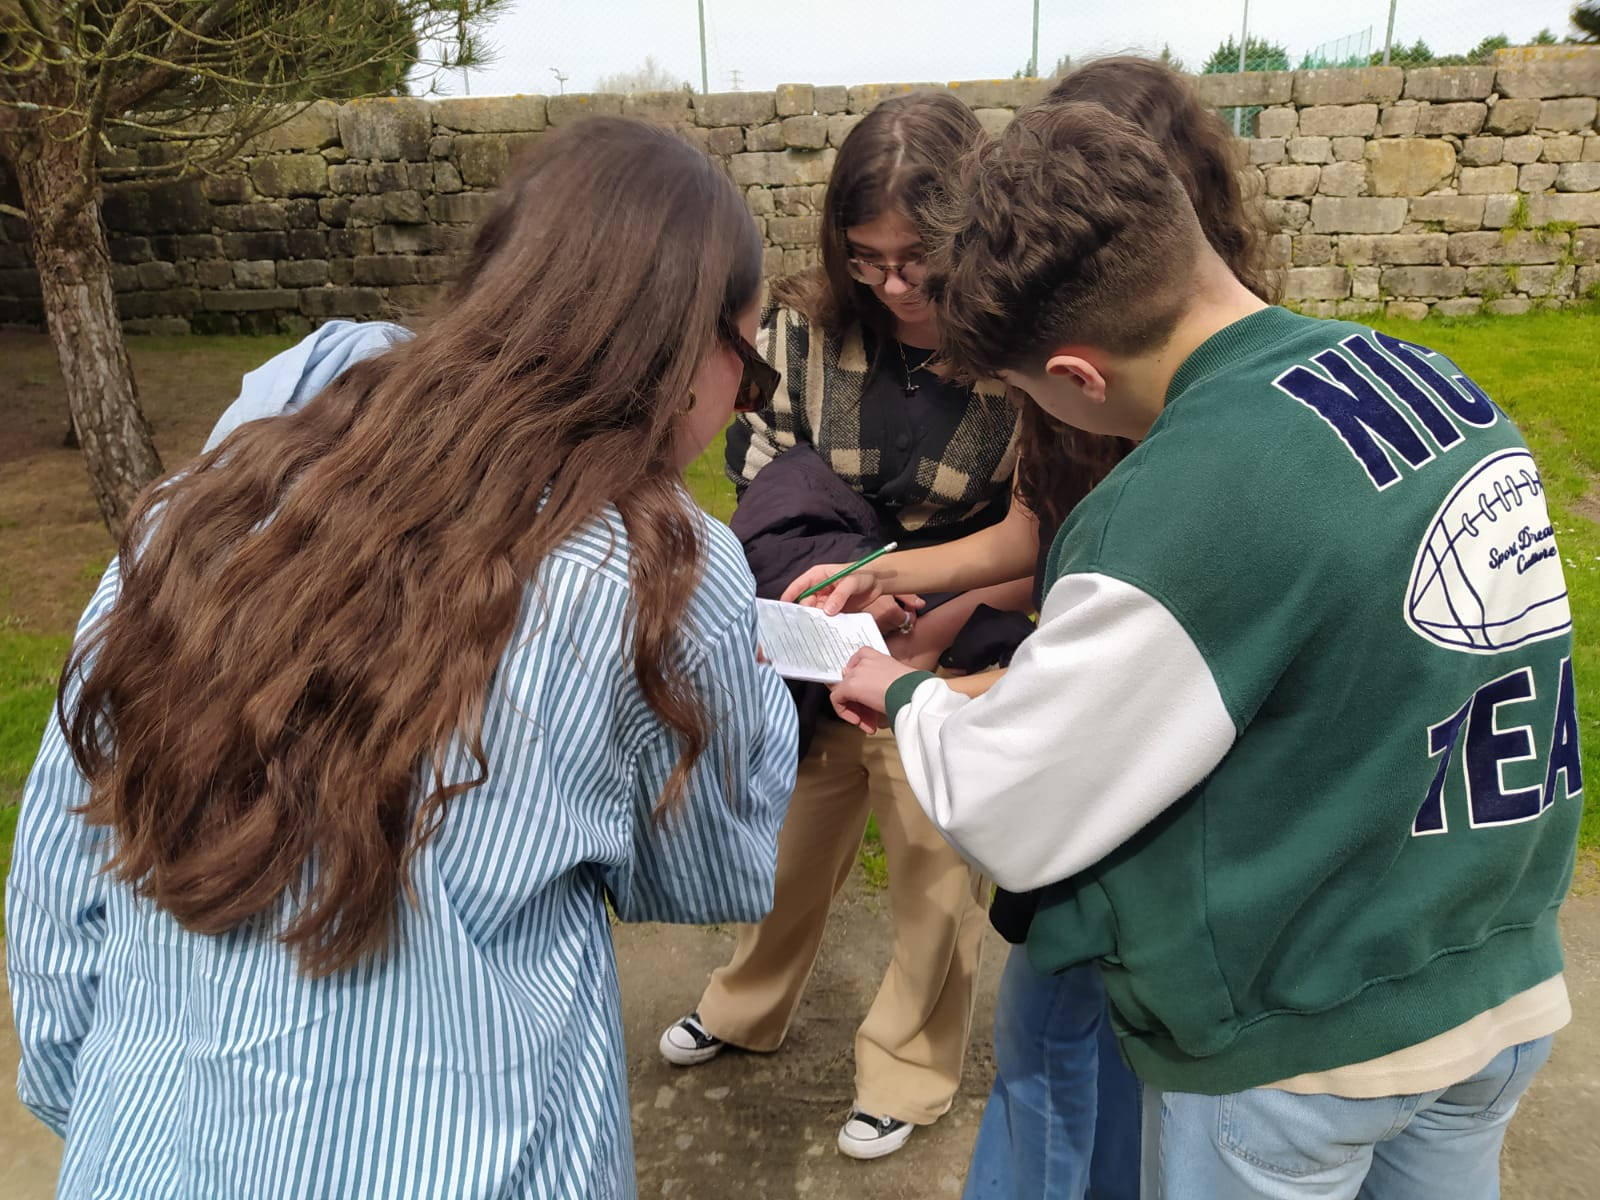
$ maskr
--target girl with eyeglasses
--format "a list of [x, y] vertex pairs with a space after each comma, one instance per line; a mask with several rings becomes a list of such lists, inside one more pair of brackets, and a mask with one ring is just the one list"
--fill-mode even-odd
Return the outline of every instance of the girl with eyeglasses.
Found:
[[[727, 436], [727, 463], [741, 498], [734, 520], [764, 594], [777, 595], [830, 544], [851, 558], [892, 540], [904, 546], [934, 546], [992, 524], [1005, 514], [1013, 469], [1016, 414], [999, 384], [950, 384], [927, 368], [939, 342], [936, 316], [919, 288], [924, 273], [922, 213], [943, 168], [983, 136], [973, 113], [949, 94], [921, 94], [888, 100], [860, 121], [841, 145], [822, 207], [820, 269], [777, 282], [758, 343], [784, 379], [771, 404], [739, 418]], [[875, 813], [887, 861], [895, 950], [882, 986], [856, 1035], [855, 1095], [837, 1142], [843, 1154], [873, 1159], [899, 1150], [916, 1126], [934, 1122], [953, 1102], [967, 1043], [989, 887], [940, 838], [911, 795], [890, 737], [865, 735], [828, 714], [816, 722], [781, 837], [773, 913], [759, 924], [741, 929], [730, 963], [714, 973], [694, 1012], [664, 1030], [659, 1050], [682, 1067], [705, 1062], [729, 1046], [764, 1052], [781, 1047], [818, 954], [831, 900], [850, 874], [869, 814]], [[930, 663], [985, 597], [973, 594], [947, 601], [886, 597], [874, 610], [899, 656]]]
[[390, 325], [329, 325], [252, 375], [207, 451], [145, 494], [84, 619], [20, 813], [8, 894], [9, 974], [21, 1049], [20, 1096], [66, 1143], [58, 1195], [364, 1196], [545, 1197], [632, 1196], [635, 1186], [617, 976], [607, 908], [626, 920], [756, 921], [771, 903], [777, 833], [796, 772], [795, 712], [781, 680], [757, 659], [753, 583], [736, 538], [694, 507], [681, 474], [741, 407], [763, 403], [777, 378], [749, 346], [757, 325], [762, 242], [741, 197], [717, 164], [677, 136], [642, 122], [598, 117], [546, 136], [512, 174], [467, 254], [459, 285], [414, 335]]

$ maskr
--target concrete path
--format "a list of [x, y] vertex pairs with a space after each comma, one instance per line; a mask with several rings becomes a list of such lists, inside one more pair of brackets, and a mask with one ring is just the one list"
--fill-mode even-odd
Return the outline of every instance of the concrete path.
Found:
[[[654, 1045], [662, 1027], [692, 1005], [709, 971], [725, 961], [732, 938], [727, 930], [655, 926], [617, 929], [641, 1196], [717, 1200], [917, 1200], [958, 1196], [992, 1068], [990, 1034], [994, 989], [1005, 946], [991, 936], [963, 1090], [952, 1112], [934, 1127], [918, 1132], [904, 1151], [878, 1164], [856, 1164], [837, 1155], [833, 1142], [851, 1095], [853, 1029], [873, 996], [888, 955], [888, 917], [882, 898], [856, 880], [848, 887], [833, 916], [827, 943], [788, 1046], [775, 1056], [727, 1055], [694, 1070], [674, 1070], [659, 1059]], [[1510, 1130], [1503, 1171], [1505, 1200], [1587, 1200], [1600, 1194], [1600, 893], [1575, 897], [1563, 911], [1576, 1022], [1558, 1038], [1556, 1052], [1533, 1086]], [[9, 1000], [0, 981], [0, 1200], [38, 1200], [50, 1196], [60, 1145], [15, 1100], [16, 1041], [9, 1020]]]

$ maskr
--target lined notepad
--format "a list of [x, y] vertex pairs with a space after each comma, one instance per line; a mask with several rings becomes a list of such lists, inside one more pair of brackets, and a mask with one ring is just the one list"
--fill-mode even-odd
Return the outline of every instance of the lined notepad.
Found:
[[765, 657], [784, 678], [834, 684], [841, 680], [843, 666], [859, 648], [868, 647], [887, 653], [887, 649], [873, 616], [865, 613], [826, 615], [819, 609], [757, 598], [758, 640]]

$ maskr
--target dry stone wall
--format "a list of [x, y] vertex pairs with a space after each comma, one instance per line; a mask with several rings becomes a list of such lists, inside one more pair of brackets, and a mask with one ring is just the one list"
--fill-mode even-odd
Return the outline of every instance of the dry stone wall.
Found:
[[[763, 230], [769, 276], [813, 264], [822, 194], [839, 145], [854, 123], [889, 95], [946, 87], [994, 131], [1049, 87], [1044, 81], [1012, 80], [828, 87], [794, 84], [766, 93], [531, 96], [317, 103], [262, 137], [228, 173], [205, 179], [109, 188], [104, 205], [118, 304], [128, 329], [137, 332], [299, 332], [329, 318], [403, 315], [425, 304], [453, 274], [456, 253], [516, 154], [550, 130], [594, 113], [628, 114], [670, 123], [725, 164]], [[1242, 168], [1263, 196], [1289, 303], [1323, 314], [1513, 312], [1600, 295], [1600, 47], [1507, 51], [1487, 67], [1304, 71], [1197, 77], [1200, 94], [1215, 107], [1260, 106], [1252, 136], [1241, 145]], [[0, 216], [0, 323], [38, 324], [42, 312], [24, 224]], [[107, 153], [111, 165], [150, 161], [165, 151], [159, 144], [131, 143]], [[13, 183], [0, 177], [0, 200], [17, 204]]]

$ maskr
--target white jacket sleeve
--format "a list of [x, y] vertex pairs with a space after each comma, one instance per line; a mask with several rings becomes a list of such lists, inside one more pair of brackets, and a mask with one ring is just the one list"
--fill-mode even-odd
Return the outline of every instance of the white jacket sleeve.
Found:
[[1027, 891], [1068, 878], [1106, 856], [1206, 777], [1232, 746], [1236, 730], [1209, 667], [1184, 628], [1162, 603], [1130, 584], [1099, 574], [1073, 574], [1059, 579], [1045, 599], [1037, 631], [1022, 644], [1005, 676], [983, 696], [968, 700], [935, 678], [924, 680], [894, 716], [894, 729], [910, 784], [928, 816], [951, 844], [1009, 891]]

